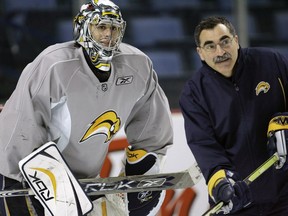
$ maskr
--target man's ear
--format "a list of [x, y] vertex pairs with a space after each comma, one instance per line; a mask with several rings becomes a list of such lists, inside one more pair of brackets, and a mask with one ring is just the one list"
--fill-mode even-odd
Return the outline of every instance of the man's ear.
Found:
[[239, 46], [239, 42], [238, 35], [235, 35], [234, 38], [235, 41], [238, 45], [238, 50], [240, 47]]
[[201, 48], [199, 47], [196, 48], [198, 54], [200, 57], [203, 62], [204, 60], [204, 59]]

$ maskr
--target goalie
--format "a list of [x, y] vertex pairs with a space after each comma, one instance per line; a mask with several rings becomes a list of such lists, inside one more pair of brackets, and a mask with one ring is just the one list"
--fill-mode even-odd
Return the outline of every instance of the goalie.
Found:
[[[109, 144], [119, 130], [124, 127], [128, 142], [131, 146], [127, 151], [124, 169], [125, 175], [145, 174], [151, 174], [160, 172], [161, 159], [165, 156], [168, 147], [172, 145], [173, 137], [172, 124], [169, 105], [166, 97], [158, 83], [157, 76], [152, 66], [151, 60], [140, 50], [122, 42], [126, 24], [118, 7], [112, 2], [108, 0], [95, 0], [83, 5], [74, 20], [74, 41], [53, 45], [44, 50], [35, 60], [26, 66], [22, 73], [17, 86], [10, 98], [6, 102], [0, 114], [0, 183], [1, 189], [9, 189], [27, 187], [18, 167], [18, 162], [49, 141], [55, 142], [63, 157], [76, 178], [90, 178], [98, 176], [107, 153]], [[164, 192], [148, 192], [145, 197], [137, 193], [132, 193], [124, 196], [122, 205], [113, 203], [113, 195], [91, 198], [95, 208], [88, 215], [119, 215], [113, 212], [115, 208], [124, 215], [155, 215], [160, 207], [164, 197]], [[0, 198], [1, 216], [38, 215], [44, 215], [44, 209], [39, 202], [39, 197]]]

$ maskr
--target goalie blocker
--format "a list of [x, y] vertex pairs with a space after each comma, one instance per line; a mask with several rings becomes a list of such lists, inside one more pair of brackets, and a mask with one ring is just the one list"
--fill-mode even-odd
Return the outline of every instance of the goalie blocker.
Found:
[[48, 142], [19, 162], [19, 167], [25, 179], [44, 208], [53, 216], [73, 216], [84, 215], [91, 211], [93, 207], [92, 203], [83, 190], [79, 183], [70, 170], [64, 159], [54, 143], [52, 142]]

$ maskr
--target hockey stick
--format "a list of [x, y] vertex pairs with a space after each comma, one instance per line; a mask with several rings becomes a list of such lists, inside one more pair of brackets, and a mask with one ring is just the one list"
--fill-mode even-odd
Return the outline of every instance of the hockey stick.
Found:
[[[248, 176], [243, 180], [248, 186], [250, 184], [255, 180], [278, 161], [279, 161], [279, 156], [277, 152], [276, 152], [267, 160], [255, 170]], [[226, 203], [222, 201], [218, 201], [215, 205], [205, 212], [202, 216], [210, 216], [218, 212], [225, 204]]]
[[[88, 196], [97, 195], [109, 194], [116, 193], [125, 193], [145, 191], [152, 191], [174, 189], [178, 189], [192, 187], [196, 184], [201, 180], [203, 176], [196, 162], [191, 167], [186, 170], [179, 172], [168, 173], [149, 175], [122, 176], [116, 177], [101, 178], [81, 179], [79, 181], [81, 186], [85, 192]], [[29, 188], [27, 189], [20, 189], [4, 190], [0, 191], [0, 197], [10, 197], [23, 196], [34, 195], [33, 191]]]

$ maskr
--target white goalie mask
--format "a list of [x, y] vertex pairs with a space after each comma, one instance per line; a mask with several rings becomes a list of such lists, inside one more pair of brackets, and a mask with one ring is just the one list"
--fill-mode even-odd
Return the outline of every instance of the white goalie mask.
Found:
[[109, 71], [111, 66], [111, 61], [114, 53], [118, 48], [122, 40], [125, 31], [126, 23], [123, 19], [120, 11], [119, 7], [109, 0], [91, 0], [91, 3], [86, 4], [82, 5], [79, 13], [75, 16], [74, 21], [74, 40], [83, 47], [84, 47], [89, 56], [92, 63], [95, 67], [102, 71]]

